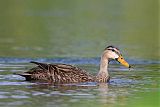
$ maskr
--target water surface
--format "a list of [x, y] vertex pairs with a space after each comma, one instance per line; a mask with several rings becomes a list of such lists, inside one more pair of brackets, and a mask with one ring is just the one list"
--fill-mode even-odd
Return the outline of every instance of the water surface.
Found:
[[99, 84], [92, 82], [87, 83], [71, 84], [63, 84], [55, 86], [50, 84], [45, 83], [31, 82], [27, 82], [24, 78], [17, 75], [13, 75], [13, 73], [18, 72], [23, 72], [34, 66], [34, 65], [27, 63], [27, 61], [31, 60], [48, 62], [53, 63], [62, 63], [73, 64], [82, 68], [93, 74], [96, 74], [99, 68], [98, 62], [100, 58], [92, 58], [88, 59], [80, 58], [79, 59], [75, 58], [67, 58], [61, 59], [63, 58], [48, 59], [50, 60], [44, 58], [40, 59], [14, 58], [4, 58], [6, 59], [1, 58], [0, 63], [0, 107], [6, 107], [10, 106], [15, 107], [28, 107], [32, 106], [36, 107], [40, 107], [44, 106], [49, 107], [53, 106], [60, 107], [72, 107], [76, 106], [80, 107], [85, 106], [101, 107], [106, 106], [125, 106], [142, 107], [142, 106], [147, 107], [158, 107], [159, 103], [159, 63], [158, 61], [149, 61], [151, 62], [144, 61], [137, 61], [128, 60], [133, 66], [134, 64], [134, 69], [129, 70], [126, 68], [122, 67], [114, 62], [111, 64], [109, 69], [111, 77], [112, 77], [109, 83]]

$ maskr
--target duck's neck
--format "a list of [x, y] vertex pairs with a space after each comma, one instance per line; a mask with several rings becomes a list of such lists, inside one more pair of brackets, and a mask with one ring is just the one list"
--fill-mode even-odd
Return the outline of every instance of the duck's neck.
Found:
[[108, 69], [108, 57], [107, 59], [106, 55], [102, 55], [101, 57], [100, 66], [99, 74], [102, 74], [100, 73], [107, 75], [105, 76], [109, 76]]

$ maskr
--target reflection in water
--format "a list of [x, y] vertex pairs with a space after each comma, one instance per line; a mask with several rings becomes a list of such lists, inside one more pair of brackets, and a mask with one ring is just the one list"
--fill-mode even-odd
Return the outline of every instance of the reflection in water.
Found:
[[100, 101], [105, 104], [108, 103], [108, 96], [107, 95], [109, 90], [108, 87], [108, 83], [98, 83], [97, 86], [98, 84], [98, 88], [100, 99]]

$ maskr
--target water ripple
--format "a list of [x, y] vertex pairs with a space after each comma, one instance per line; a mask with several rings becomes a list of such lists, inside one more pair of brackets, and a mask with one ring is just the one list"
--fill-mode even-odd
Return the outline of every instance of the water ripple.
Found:
[[[52, 63], [60, 63], [75, 64], [92, 64], [99, 65], [100, 58], [99, 57], [95, 58], [8, 58], [4, 57], [6, 58], [1, 57], [0, 59], [0, 63], [6, 63], [4, 64], [9, 63], [27, 63], [31, 61], [45, 62]], [[137, 59], [139, 60], [135, 59], [137, 60], [133, 59], [125, 59], [131, 64], [160, 64], [160, 61], [158, 60], [149, 60]], [[6, 65], [0, 64], [0, 66], [8, 66]], [[113, 61], [112, 61], [111, 63], [117, 63]], [[12, 65], [13, 67], [15, 66], [13, 65]], [[21, 65], [19, 66], [24, 66], [22, 65]]]
[[24, 85], [31, 85], [36, 83], [23, 82], [15, 82], [5, 81], [1, 81], [0, 84], [0, 86], [12, 86], [21, 85], [19, 86]]

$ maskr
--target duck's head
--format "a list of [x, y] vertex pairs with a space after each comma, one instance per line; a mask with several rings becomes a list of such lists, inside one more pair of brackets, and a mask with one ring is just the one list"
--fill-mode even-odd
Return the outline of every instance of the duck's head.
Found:
[[105, 54], [104, 55], [109, 59], [113, 59], [117, 61], [126, 67], [131, 68], [131, 66], [127, 63], [129, 62], [126, 62], [124, 58], [123, 58], [121, 53], [120, 53], [119, 49], [113, 46], [110, 46], [106, 47], [104, 52]]

